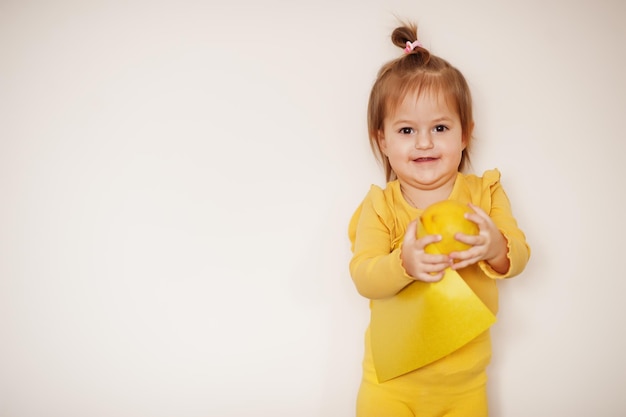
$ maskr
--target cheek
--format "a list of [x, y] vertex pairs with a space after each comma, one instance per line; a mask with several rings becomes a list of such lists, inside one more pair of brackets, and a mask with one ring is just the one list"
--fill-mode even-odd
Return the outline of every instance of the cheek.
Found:
[[447, 146], [448, 150], [452, 153], [461, 153], [465, 148], [466, 147], [465, 142], [461, 137], [458, 137], [448, 143]]
[[393, 142], [395, 143], [388, 144], [387, 150], [387, 154], [389, 158], [403, 156], [410, 152], [410, 147], [407, 147], [406, 144], [399, 142]]

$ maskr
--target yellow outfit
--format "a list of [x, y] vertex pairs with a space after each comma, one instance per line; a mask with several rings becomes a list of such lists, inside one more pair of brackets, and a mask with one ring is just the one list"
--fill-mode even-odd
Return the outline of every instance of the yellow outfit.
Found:
[[[449, 354], [417, 368], [406, 369], [390, 377], [381, 378], [381, 361], [377, 362], [372, 350], [372, 328], [371, 323], [365, 334], [365, 354], [363, 364], [363, 378], [357, 401], [357, 413], [358, 417], [427, 416], [487, 416], [486, 383], [486, 368], [491, 358], [491, 345], [489, 331], [485, 331]], [[402, 267], [400, 256], [406, 226], [423, 212], [406, 203], [397, 180], [388, 183], [385, 189], [373, 185], [364, 200], [353, 215], [349, 227], [349, 235], [352, 245], [353, 257], [350, 263], [350, 272], [359, 293], [370, 299], [371, 315], [379, 320], [385, 303], [401, 297], [405, 288], [413, 288], [407, 294], [417, 294], [402, 303], [419, 303], [424, 300], [415, 299], [422, 293], [413, 291], [415, 287], [433, 285], [414, 281]], [[458, 174], [449, 199], [476, 205], [488, 213], [507, 241], [510, 269], [504, 274], [499, 274], [483, 261], [458, 271], [466, 284], [495, 316], [498, 308], [498, 295], [495, 279], [511, 277], [521, 273], [531, 254], [523, 233], [512, 215], [509, 201], [500, 183], [500, 173], [496, 170], [488, 170], [482, 176]], [[390, 317], [387, 312], [384, 318], [391, 327], [410, 332], [423, 317]]]

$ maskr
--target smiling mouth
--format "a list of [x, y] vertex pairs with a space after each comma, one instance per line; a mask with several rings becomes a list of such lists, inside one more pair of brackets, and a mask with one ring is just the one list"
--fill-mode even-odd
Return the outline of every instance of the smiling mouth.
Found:
[[423, 158], [418, 158], [414, 159], [414, 162], [427, 162], [436, 160], [436, 158], [432, 157], [421, 157]]

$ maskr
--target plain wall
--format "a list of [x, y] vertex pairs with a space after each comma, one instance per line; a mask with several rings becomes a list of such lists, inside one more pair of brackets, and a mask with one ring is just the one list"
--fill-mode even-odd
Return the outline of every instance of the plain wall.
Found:
[[493, 329], [494, 351], [489, 387], [493, 417], [622, 416], [626, 414], [625, 272], [622, 251], [626, 230], [623, 212], [626, 98], [626, 3], [618, 0], [430, 1], [400, 0], [301, 1], [6, 1], [0, 1], [0, 417], [343, 416], [353, 416], [369, 305], [355, 291], [349, 275], [348, 219], [372, 184], [384, 185], [383, 174], [370, 152], [364, 120], [369, 89], [381, 64], [402, 54], [388, 39], [398, 16], [418, 22], [423, 44], [464, 71], [474, 93], [476, 118], [473, 172], [499, 167], [516, 216], [534, 252], [524, 274], [501, 284], [500, 319]]

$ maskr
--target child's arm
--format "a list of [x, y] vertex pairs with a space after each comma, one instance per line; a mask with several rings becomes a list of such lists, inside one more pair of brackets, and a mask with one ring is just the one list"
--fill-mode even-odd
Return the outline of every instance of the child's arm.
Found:
[[376, 211], [371, 201], [366, 199], [351, 221], [349, 233], [351, 238], [353, 255], [349, 266], [352, 279], [359, 293], [366, 298], [373, 299], [386, 298], [395, 294], [412, 282], [402, 267], [400, 259], [400, 249], [392, 250], [392, 238], [390, 228]]
[[393, 214], [374, 204], [370, 199], [366, 199], [355, 215], [351, 223], [349, 232], [352, 242], [353, 257], [350, 263], [350, 270], [352, 278], [359, 293], [368, 299], [380, 299], [389, 297], [396, 294], [409, 284], [417, 280], [432, 282], [440, 280], [443, 275], [442, 271], [450, 264], [448, 256], [425, 254], [423, 248], [428, 244], [438, 240], [438, 236], [427, 236], [419, 240], [415, 240], [415, 222], [410, 226], [406, 232], [402, 245], [393, 251], [393, 229], [395, 225]]
[[512, 277], [520, 273], [525, 267], [530, 256], [530, 250], [524, 234], [518, 226], [516, 221], [512, 214], [509, 200], [501, 184], [497, 182], [491, 192], [491, 201], [489, 213], [473, 205], [475, 213], [469, 214], [467, 218], [479, 224], [480, 231], [478, 236], [473, 236], [458, 234], [456, 239], [474, 246], [467, 251], [452, 253], [450, 257], [459, 261], [453, 265], [453, 269], [460, 269], [466, 266], [479, 262], [487, 274], [495, 278], [505, 278]]
[[451, 267], [454, 269], [460, 269], [484, 260], [496, 273], [504, 275], [509, 270], [510, 262], [507, 255], [508, 251], [507, 242], [504, 236], [487, 213], [480, 208], [472, 204], [468, 204], [475, 212], [466, 214], [466, 218], [479, 226], [479, 233], [475, 236], [458, 233], [456, 239], [473, 247], [463, 252], [458, 252], [450, 254], [451, 258], [458, 261]]
[[401, 258], [403, 267], [412, 278], [419, 281], [428, 282], [436, 282], [441, 280], [444, 276], [444, 270], [452, 265], [452, 259], [446, 255], [441, 255], [427, 254], [424, 250], [427, 245], [440, 241], [441, 235], [427, 235], [420, 239], [416, 239], [417, 225], [417, 220], [413, 220], [408, 226], [405, 234], [401, 251]]

